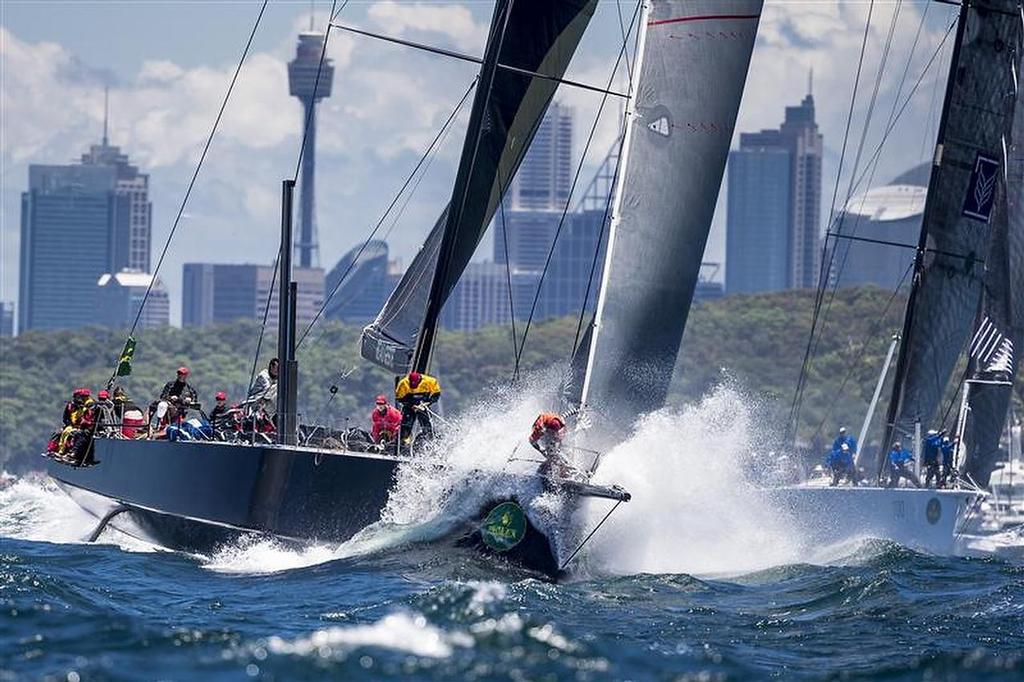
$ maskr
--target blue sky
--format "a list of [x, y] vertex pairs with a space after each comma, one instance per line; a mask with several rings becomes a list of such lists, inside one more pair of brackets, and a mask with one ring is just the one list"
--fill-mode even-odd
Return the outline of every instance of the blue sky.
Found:
[[[16, 300], [19, 203], [30, 163], [63, 163], [75, 158], [101, 136], [103, 82], [111, 85], [111, 139], [150, 175], [154, 215], [154, 258], [164, 239], [260, 4], [253, 0], [226, 2], [22, 2], [7, 0], [0, 7], [0, 90], [2, 149], [0, 252], [0, 300]], [[337, 65], [333, 96], [320, 108], [317, 195], [321, 264], [329, 269], [342, 253], [361, 242], [474, 75], [471, 65], [334, 32], [329, 53]], [[955, 17], [950, 7], [928, 2], [834, 2], [823, 0], [766, 2], [737, 131], [778, 126], [785, 105], [797, 103], [806, 92], [808, 69], [815, 68], [814, 92], [826, 148], [824, 205], [831, 202], [854, 74], [868, 11], [873, 18], [850, 142], [857, 147], [890, 27], [894, 25], [892, 48], [880, 77], [877, 101], [867, 132], [861, 168], [880, 138], [902, 80], [904, 98]], [[181, 265], [187, 261], [270, 262], [276, 249], [279, 183], [294, 169], [301, 125], [300, 104], [286, 95], [285, 64], [293, 56], [296, 33], [309, 27], [310, 2], [272, 2], [161, 274], [172, 292], [172, 319], [179, 318]], [[372, 29], [466, 52], [480, 53], [492, 2], [385, 2], [350, 2], [340, 20]], [[879, 157], [873, 176], [877, 185], [929, 156], [944, 74], [941, 56], [929, 71]], [[394, 253], [407, 263], [448, 196], [461, 141], [461, 128], [454, 129], [390, 238]], [[568, 76], [591, 83], [606, 82], [619, 42], [618, 7], [610, 0], [601, 3]], [[599, 95], [563, 88], [558, 97], [575, 107], [577, 156], [596, 112]], [[587, 170], [599, 162], [615, 137], [617, 109], [611, 106], [600, 121], [596, 140], [586, 159]], [[724, 190], [706, 258], [721, 261], [724, 250]], [[315, 2], [315, 26], [322, 27], [331, 3]], [[622, 0], [622, 11], [629, 16], [634, 3]], [[848, 179], [843, 176], [838, 196], [845, 197]]]

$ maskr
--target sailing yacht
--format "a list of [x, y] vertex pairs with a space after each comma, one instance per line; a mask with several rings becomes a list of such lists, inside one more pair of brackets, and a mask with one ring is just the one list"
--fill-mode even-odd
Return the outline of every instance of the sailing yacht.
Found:
[[[1010, 153], [1022, 141], [1019, 81], [1024, 34], [1024, 11], [1019, 0], [965, 0], [961, 6], [910, 290], [879, 461], [862, 461], [875, 485], [836, 489], [813, 483], [776, 490], [779, 503], [811, 541], [829, 543], [857, 537], [885, 538], [922, 551], [947, 555], [956, 552], [957, 540], [979, 509], [992, 470], [1017, 365], [1012, 346], [1020, 346], [1024, 296], [1024, 232], [1021, 228], [1021, 160]], [[962, 476], [953, 488], [940, 490], [876, 487], [882, 482], [887, 446], [897, 440], [914, 443], [913, 452], [920, 455], [922, 430], [937, 428], [944, 419], [942, 403], [965, 348], [969, 357], [968, 371], [958, 387], [963, 397], [955, 434], [959, 437], [957, 464]], [[874, 399], [859, 440], [863, 446]]]
[[[47, 474], [81, 506], [101, 520], [91, 538], [95, 539], [107, 524], [168, 548], [205, 552], [245, 535], [269, 536], [295, 543], [344, 541], [381, 518], [399, 467], [407, 458], [386, 454], [333, 449], [299, 440], [300, 434], [314, 431], [297, 423], [297, 362], [295, 358], [295, 289], [291, 269], [293, 181], [283, 182], [280, 261], [278, 429], [275, 443], [134, 440], [96, 435], [89, 459], [79, 465], [51, 458]], [[400, 373], [428, 367], [440, 310], [473, 252], [526, 151], [596, 8], [597, 0], [498, 0], [494, 9], [451, 202], [373, 328], [363, 338], [363, 355]], [[419, 340], [415, 361], [399, 343], [414, 331]], [[411, 311], [426, 312], [426, 319], [415, 320]], [[412, 285], [429, 282], [428, 290]]]

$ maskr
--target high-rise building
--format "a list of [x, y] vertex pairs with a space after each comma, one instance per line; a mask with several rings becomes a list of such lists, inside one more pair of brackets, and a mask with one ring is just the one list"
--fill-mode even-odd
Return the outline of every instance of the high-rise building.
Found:
[[443, 308], [440, 323], [443, 328], [458, 331], [471, 331], [488, 325], [505, 325], [510, 323], [513, 309], [517, 320], [528, 317], [539, 278], [539, 272], [511, 272], [512, 291], [510, 301], [509, 282], [510, 274], [504, 264], [486, 263], [470, 263], [462, 275]]
[[842, 287], [872, 284], [890, 290], [896, 289], [901, 283], [908, 283], [922, 224], [930, 164], [926, 163], [897, 177], [888, 185], [870, 189], [850, 199], [833, 222], [835, 232], [846, 237], [834, 240], [835, 255], [831, 260], [830, 282]]
[[29, 190], [21, 195], [21, 244], [19, 282], [19, 330], [76, 328], [96, 322], [95, 288], [101, 274], [123, 270], [130, 262], [131, 196], [117, 192], [117, 168], [105, 165], [31, 165], [29, 169]]
[[319, 101], [331, 95], [334, 71], [332, 61], [324, 56], [325, 35], [310, 32], [299, 34], [295, 58], [288, 64], [289, 86], [290, 94], [303, 103], [303, 138], [305, 142], [301, 162], [300, 200], [299, 205], [300, 227], [296, 249], [299, 266], [305, 268], [313, 267], [318, 250], [315, 226], [315, 203], [314, 198], [315, 168], [316, 108]]
[[4, 301], [0, 303], [0, 337], [12, 337], [14, 334], [14, 302]]
[[72, 328], [96, 322], [95, 299], [96, 283], [100, 275], [127, 269], [148, 272], [150, 265], [152, 209], [148, 193], [148, 175], [141, 173], [118, 147], [108, 144], [106, 98], [102, 141], [82, 155], [80, 163], [71, 165], [30, 165], [28, 191], [22, 194], [20, 276], [19, 287], [19, 330]]
[[[268, 327], [276, 328], [278, 318], [278, 288], [275, 281], [273, 266], [241, 264], [188, 263], [183, 266], [182, 326], [202, 326], [245, 319], [262, 321], [269, 294], [270, 306], [267, 321]], [[324, 271], [320, 268], [307, 268], [295, 267], [291, 277], [298, 285], [296, 320], [300, 326], [309, 324], [322, 306], [324, 298]]]
[[493, 258], [495, 263], [506, 263], [506, 257], [514, 270], [523, 270], [538, 271], [543, 270], [563, 213], [562, 209], [556, 210], [506, 210], [503, 216], [499, 213], [492, 221], [491, 229], [494, 237]]
[[[130, 328], [138, 315], [140, 328], [151, 328], [169, 325], [170, 305], [168, 293], [163, 283], [152, 275], [133, 269], [127, 269], [114, 274], [107, 273], [101, 276], [97, 283], [97, 316], [96, 323], [116, 329]], [[139, 316], [140, 308], [145, 300], [145, 306]], [[145, 296], [148, 288], [149, 298]]]
[[552, 101], [517, 172], [509, 187], [506, 197], [507, 206], [512, 210], [563, 210], [569, 198], [573, 175], [572, 155], [573, 111], [571, 107]]
[[[823, 140], [816, 123], [813, 95], [808, 93], [799, 106], [786, 107], [784, 121], [779, 129], [741, 134], [739, 150], [731, 152], [728, 167], [726, 289], [729, 293], [767, 291], [783, 288], [809, 288], [817, 285], [819, 266]], [[756, 264], [761, 248], [767, 248], [767, 262]], [[784, 236], [780, 229], [782, 210], [786, 211]], [[785, 264], [779, 262], [779, 253], [785, 249]]]

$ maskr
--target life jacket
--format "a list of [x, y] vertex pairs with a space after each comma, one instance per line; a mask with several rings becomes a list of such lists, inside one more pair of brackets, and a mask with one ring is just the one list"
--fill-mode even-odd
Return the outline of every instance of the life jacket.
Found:
[[536, 419], [533, 425], [530, 440], [531, 444], [536, 442], [546, 434], [559, 437], [565, 426], [563, 418], [557, 413], [546, 412], [540, 414]]
[[442, 392], [438, 381], [433, 377], [422, 373], [419, 383], [414, 388], [411, 384], [408, 375], [402, 378], [396, 386], [396, 401], [409, 404], [415, 404], [425, 402], [435, 402]]
[[386, 411], [383, 415], [376, 409], [372, 410], [371, 420], [372, 424], [371, 437], [374, 442], [379, 442], [382, 432], [396, 433], [401, 425], [402, 417], [401, 412], [392, 406], [388, 406]]

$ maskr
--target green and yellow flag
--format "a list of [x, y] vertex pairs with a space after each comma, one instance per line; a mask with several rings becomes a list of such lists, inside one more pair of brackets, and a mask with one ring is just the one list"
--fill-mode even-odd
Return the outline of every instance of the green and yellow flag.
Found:
[[136, 343], [135, 337], [129, 336], [122, 351], [115, 374], [117, 376], [127, 376], [131, 374], [132, 368], [131, 364], [133, 359]]

